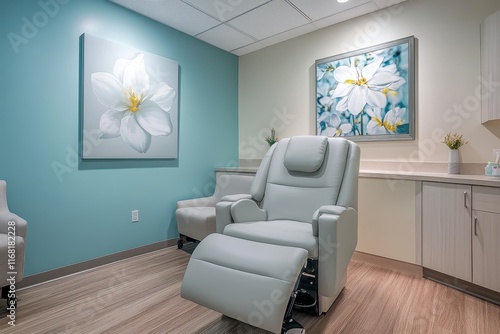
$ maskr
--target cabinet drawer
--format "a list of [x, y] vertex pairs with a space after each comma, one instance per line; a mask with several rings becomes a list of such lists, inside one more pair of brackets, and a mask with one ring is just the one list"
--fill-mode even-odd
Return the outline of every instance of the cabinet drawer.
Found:
[[490, 212], [496, 213], [500, 213], [500, 188], [492, 187], [476, 186], [472, 186], [472, 207], [474, 210]]

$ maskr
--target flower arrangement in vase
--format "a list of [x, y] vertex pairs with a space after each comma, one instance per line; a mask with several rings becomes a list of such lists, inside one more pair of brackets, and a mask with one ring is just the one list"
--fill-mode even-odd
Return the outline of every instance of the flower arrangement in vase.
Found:
[[276, 137], [275, 129], [273, 127], [271, 130], [271, 135], [265, 138], [266, 142], [271, 146], [275, 143], [279, 141], [278, 137]]
[[458, 134], [449, 132], [451, 133], [446, 134], [442, 143], [448, 146], [450, 149], [448, 165], [448, 174], [460, 174], [460, 160], [459, 153], [458, 149], [464, 145], [469, 143], [463, 139], [463, 135]]

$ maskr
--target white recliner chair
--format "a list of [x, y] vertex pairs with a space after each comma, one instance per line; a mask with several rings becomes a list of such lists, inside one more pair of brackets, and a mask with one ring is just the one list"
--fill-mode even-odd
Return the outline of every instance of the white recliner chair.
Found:
[[[328, 310], [345, 286], [347, 267], [357, 244], [357, 209], [360, 150], [356, 144], [343, 138], [331, 138], [316, 136], [299, 136], [281, 140], [270, 148], [258, 169], [249, 194], [224, 198], [216, 205], [216, 216], [217, 232], [222, 236], [201, 243], [201, 247], [194, 252], [187, 268], [181, 291], [182, 296], [232, 317], [276, 333], [293, 333], [297, 326], [290, 318], [290, 303], [314, 315], [320, 315]], [[293, 290], [288, 306], [282, 303], [265, 303], [255, 296], [264, 291], [264, 296], [272, 296], [277, 291], [272, 282], [262, 281], [259, 276], [288, 279], [289, 284], [279, 292], [283, 295]], [[214, 277], [238, 280], [243, 291], [233, 300], [225, 291], [229, 285], [206, 284], [205, 276], [196, 278], [202, 271], [215, 270]], [[261, 317], [255, 316], [255, 308], [260, 311]], [[304, 252], [297, 254], [291, 250], [300, 250]], [[213, 268], [205, 263], [215, 264], [217, 268]], [[232, 310], [240, 306], [239, 313]], [[212, 290], [209, 295], [204, 289]], [[284, 272], [282, 267], [287, 267], [288, 271]], [[220, 298], [217, 293], [225, 296]]]
[[216, 172], [216, 180], [214, 193], [210, 196], [181, 200], [177, 201], [176, 218], [179, 235], [179, 239], [177, 245], [179, 249], [182, 249], [185, 242], [190, 241], [195, 242], [200, 241], [210, 234], [216, 232], [216, 211], [215, 207], [222, 197], [249, 191], [254, 177], [250, 174], [239, 174], [231, 173], [231, 174]]
[[17, 308], [16, 288], [16, 284], [22, 280], [24, 275], [25, 241], [27, 230], [27, 222], [23, 219], [15, 214], [10, 212], [8, 208], [6, 193], [6, 182], [0, 179], [0, 276], [1, 298], [7, 299], [7, 307], [11, 310]]

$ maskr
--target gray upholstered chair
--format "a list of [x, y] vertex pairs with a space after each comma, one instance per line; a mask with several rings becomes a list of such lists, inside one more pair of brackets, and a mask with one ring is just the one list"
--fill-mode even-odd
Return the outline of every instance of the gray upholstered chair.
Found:
[[224, 196], [249, 192], [251, 184], [253, 180], [253, 175], [249, 174], [225, 173], [216, 173], [216, 181], [214, 193], [212, 196], [177, 201], [176, 220], [179, 233], [178, 248], [182, 250], [184, 242], [189, 241], [201, 241], [208, 235], [216, 232], [215, 211], [215, 204]]
[[347, 267], [357, 244], [358, 177], [359, 173], [360, 149], [356, 144], [343, 138], [331, 138], [316, 136], [300, 136], [281, 140], [271, 147], [263, 159], [251, 187], [249, 194], [240, 197], [224, 198], [216, 206], [216, 231], [230, 237], [262, 243], [295, 247], [307, 250], [308, 254], [307, 266], [300, 279], [299, 294], [295, 302], [297, 306], [312, 314], [319, 315], [327, 311], [345, 286]]
[[9, 211], [7, 202], [6, 191], [6, 182], [0, 179], [0, 280], [2, 288], [1, 297], [7, 299], [7, 305], [10, 309], [17, 307], [17, 300], [15, 296], [15, 284], [23, 279], [24, 272], [25, 241], [27, 230], [27, 221]]

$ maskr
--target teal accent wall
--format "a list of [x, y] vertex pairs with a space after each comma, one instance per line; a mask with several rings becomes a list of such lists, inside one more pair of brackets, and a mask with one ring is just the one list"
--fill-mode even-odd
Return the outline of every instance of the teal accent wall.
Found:
[[[25, 274], [30, 275], [177, 237], [175, 206], [177, 200], [210, 195], [214, 190], [214, 167], [235, 166], [238, 159], [238, 57], [105, 0], [2, 0], [0, 19], [0, 79], [1, 83], [0, 124], [0, 179], [6, 180], [10, 210], [28, 220], [28, 230]], [[135, 47], [177, 61], [179, 65], [179, 159], [157, 160], [82, 161], [78, 158], [80, 99], [79, 89], [80, 73], [80, 36], [84, 33]], [[139, 223], [131, 223], [131, 210], [139, 210]]]

